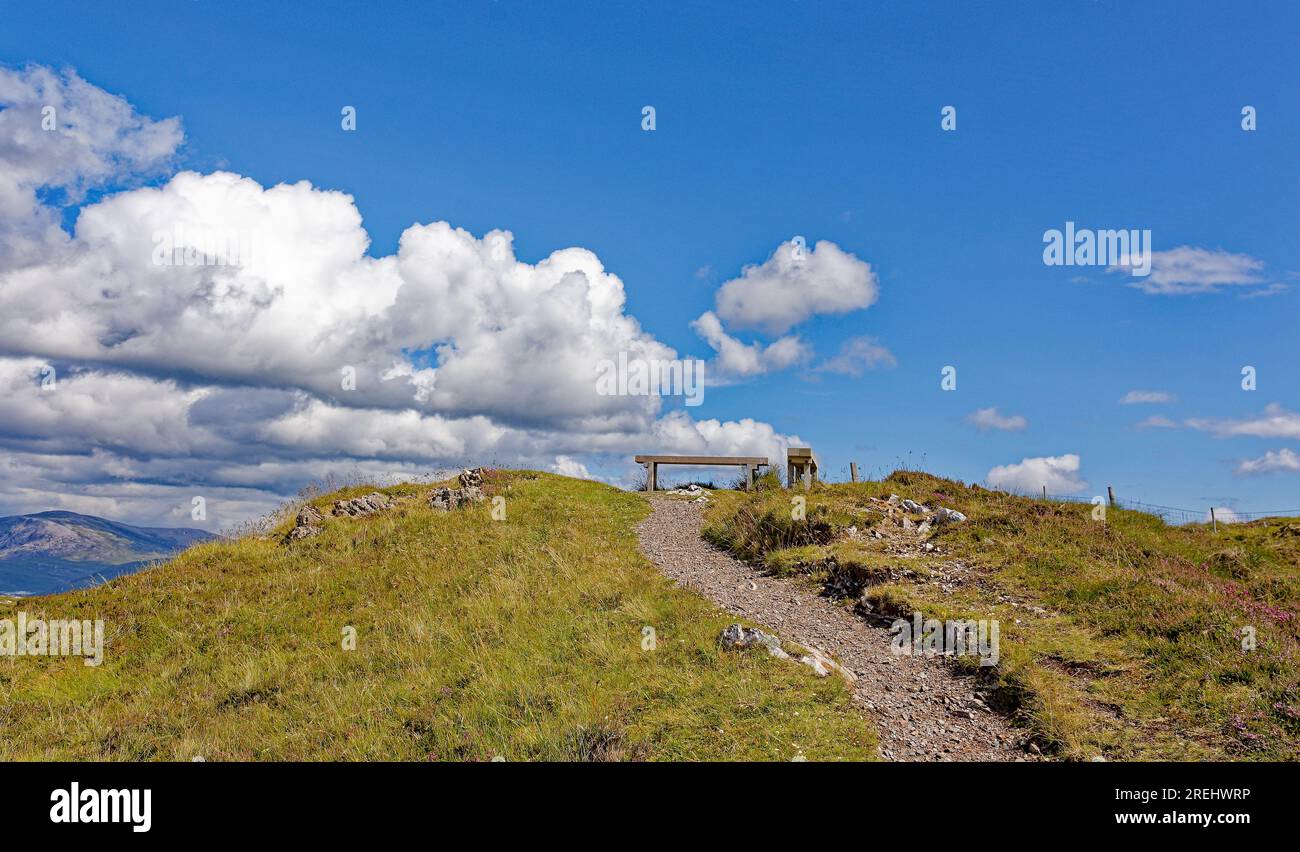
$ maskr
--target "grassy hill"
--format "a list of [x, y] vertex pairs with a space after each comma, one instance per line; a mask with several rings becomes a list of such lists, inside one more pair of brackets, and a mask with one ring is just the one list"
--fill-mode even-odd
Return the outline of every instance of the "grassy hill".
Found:
[[[1109, 509], [1104, 523], [1093, 519], [1093, 506], [1012, 497], [920, 473], [897, 472], [884, 482], [817, 486], [807, 497], [807, 519], [791, 520], [791, 493], [770, 488], [753, 494], [723, 493], [709, 506], [705, 536], [743, 558], [765, 561], [772, 570], [826, 577], [833, 565], [866, 581], [862, 601], [879, 614], [904, 617], [918, 610], [934, 618], [997, 618], [1001, 624], [1001, 661], [993, 673], [1005, 704], [1031, 729], [1040, 747], [1068, 758], [1151, 759], [1300, 759], [1300, 520], [1277, 519], [1211, 529], [1205, 525], [1170, 527], [1154, 516], [1121, 509]], [[932, 541], [938, 550], [898, 556], [870, 533], [888, 521], [875, 499], [895, 493], [932, 507], [947, 506], [969, 515], [968, 523], [939, 527]], [[1254, 629], [1256, 648], [1243, 650], [1243, 628]]]
[[[489, 504], [437, 513], [422, 499], [428, 485], [381, 489], [403, 500], [396, 509], [361, 518], [329, 518], [321, 536], [282, 545], [288, 521], [267, 536], [198, 544], [170, 562], [96, 588], [50, 597], [0, 601], [0, 620], [24, 609], [29, 617], [104, 619], [107, 637], [105, 662], [97, 668], [66, 658], [0, 658], [0, 760], [294, 760], [679, 759], [871, 759], [875, 737], [838, 678], [816, 679], [807, 668], [761, 655], [721, 652], [715, 639], [730, 619], [693, 594], [675, 589], [638, 553], [634, 526], [649, 510], [642, 497], [594, 483], [529, 472], [493, 476], [486, 491], [506, 498], [507, 520], [493, 521]], [[319, 508], [373, 489], [354, 488], [312, 501]], [[645, 626], [655, 629], [656, 650], [642, 650]], [[343, 650], [346, 627], [356, 629], [356, 650]]]

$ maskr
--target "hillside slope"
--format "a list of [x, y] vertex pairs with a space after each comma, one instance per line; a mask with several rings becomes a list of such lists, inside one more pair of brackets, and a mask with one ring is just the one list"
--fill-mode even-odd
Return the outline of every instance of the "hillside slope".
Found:
[[[1169, 526], [1154, 516], [1115, 507], [1095, 518], [1093, 506], [1015, 497], [916, 472], [897, 472], [883, 482], [816, 486], [806, 497], [806, 518], [792, 519], [791, 492], [772, 488], [752, 494], [719, 493], [708, 510], [704, 534], [717, 545], [780, 574], [806, 574], [863, 617], [884, 623], [919, 612], [932, 619], [997, 619], [1001, 626], [1001, 660], [982, 674], [996, 682], [1003, 706], [1031, 731], [1039, 749], [1074, 759], [1300, 759], [1300, 520], [1276, 519], [1210, 529], [1208, 525]], [[966, 513], [967, 522], [934, 524], [935, 513], [907, 512], [900, 499]]]
[[[320, 536], [283, 544], [287, 523], [268, 536], [199, 544], [168, 563], [99, 587], [52, 597], [0, 601], [0, 617], [101, 618], [107, 627], [105, 662], [96, 668], [68, 658], [0, 658], [0, 759], [316, 760], [663, 759], [869, 759], [875, 756], [875, 734], [837, 678], [817, 679], [807, 667], [759, 654], [720, 651], [716, 637], [730, 619], [694, 594], [674, 589], [637, 551], [635, 527], [648, 511], [644, 498], [595, 483], [533, 473], [501, 473], [484, 485], [488, 494], [505, 497], [506, 520], [493, 521], [489, 502], [438, 513], [424, 500], [427, 485], [383, 489], [401, 501], [395, 508], [365, 517], [329, 517]], [[370, 489], [355, 488], [312, 501], [319, 508]], [[343, 649], [346, 628], [355, 628], [356, 650]], [[646, 650], [646, 627], [654, 629], [654, 649]]]
[[67, 511], [48, 511], [0, 518], [0, 594], [49, 594], [86, 584], [97, 576], [110, 578], [138, 569], [150, 561], [168, 558], [189, 545], [214, 537], [210, 533], [197, 529], [139, 527]]

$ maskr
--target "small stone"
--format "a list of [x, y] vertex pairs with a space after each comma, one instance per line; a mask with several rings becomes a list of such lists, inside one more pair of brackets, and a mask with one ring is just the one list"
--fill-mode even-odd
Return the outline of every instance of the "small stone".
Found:
[[941, 525], [949, 523], [961, 523], [967, 521], [967, 517], [960, 512], [944, 507], [942, 507], [936, 511], [934, 523]]
[[783, 659], [789, 656], [781, 647], [779, 639], [757, 628], [747, 628], [737, 623], [724, 628], [719, 637], [719, 641], [724, 649], [733, 650], [746, 650], [752, 647], [759, 646], [765, 647], [770, 655]]

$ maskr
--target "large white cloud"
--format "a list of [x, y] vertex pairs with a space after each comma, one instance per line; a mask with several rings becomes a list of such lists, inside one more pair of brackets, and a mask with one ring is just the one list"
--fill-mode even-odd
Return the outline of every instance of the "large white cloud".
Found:
[[183, 139], [178, 119], [154, 121], [139, 115], [125, 100], [91, 85], [70, 71], [59, 73], [38, 66], [22, 70], [0, 69], [0, 261], [9, 267], [39, 259], [48, 247], [60, 245], [65, 239], [53, 209], [38, 202], [38, 190], [59, 192], [65, 201], [78, 201], [88, 189], [113, 182], [118, 183], [157, 169], [168, 162]]
[[1087, 488], [1087, 483], [1079, 477], [1080, 457], [1076, 454], [1065, 454], [1060, 456], [1024, 458], [1018, 463], [994, 467], [987, 473], [987, 481], [993, 487], [1013, 492], [1030, 494], [1039, 493], [1045, 486], [1049, 494], [1072, 494]]
[[[622, 469], [633, 451], [764, 454], [776, 459], [792, 439], [757, 421], [694, 420], [655, 396], [600, 395], [597, 391], [598, 364], [619, 354], [658, 360], [678, 357], [625, 312], [624, 283], [585, 248], [564, 248], [533, 264], [516, 258], [510, 232], [493, 230], [480, 238], [441, 221], [407, 228], [394, 255], [374, 257], [353, 198], [303, 182], [266, 187], [234, 173], [178, 173], [156, 186], [119, 189], [122, 183], [166, 164], [182, 139], [178, 121], [152, 122], [74, 75], [31, 69], [0, 75], [0, 353], [0, 442], [10, 454], [0, 473], [0, 513], [76, 505], [139, 521], [183, 520], [195, 489], [221, 496], [223, 522], [270, 505], [308, 480], [328, 476], [410, 476], [452, 463], [553, 465], [562, 456], [570, 470]], [[754, 350], [723, 334], [718, 357], [740, 374], [774, 369], [807, 359], [797, 337]], [[42, 190], [61, 188], [66, 202], [94, 184], [116, 190], [80, 210], [72, 235], [57, 227], [62, 213]], [[41, 105], [58, 107], [59, 130], [41, 131]], [[53, 390], [40, 381], [50, 367], [57, 373]]]
[[738, 328], [759, 328], [773, 334], [780, 334], [816, 315], [845, 313], [870, 307], [878, 298], [878, 279], [870, 265], [828, 241], [820, 241], [810, 250], [799, 242], [793, 240], [780, 244], [765, 263], [745, 267], [740, 277], [725, 282], [716, 295], [716, 314], [729, 325]]

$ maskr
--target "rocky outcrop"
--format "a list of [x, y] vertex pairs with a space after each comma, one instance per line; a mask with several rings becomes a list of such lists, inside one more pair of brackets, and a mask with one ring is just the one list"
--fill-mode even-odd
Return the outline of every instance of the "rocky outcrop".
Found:
[[393, 500], [386, 495], [378, 492], [374, 492], [365, 496], [346, 500], [338, 500], [333, 503], [332, 515], [356, 517], [367, 515], [390, 508], [393, 504]]
[[484, 495], [479, 487], [455, 488], [442, 487], [431, 492], [429, 496], [429, 503], [432, 509], [443, 511], [447, 511], [484, 500]]
[[428, 498], [431, 508], [441, 511], [448, 511], [485, 500], [481, 486], [483, 482], [483, 468], [463, 470], [459, 476], [460, 488], [439, 487], [431, 491]]
[[439, 487], [430, 492], [428, 498], [431, 508], [441, 511], [448, 511], [482, 501], [486, 498], [482, 490], [485, 472], [483, 468], [464, 469], [458, 478], [461, 488]]
[[311, 505], [306, 505], [300, 509], [295, 518], [295, 525], [285, 537], [285, 543], [319, 535], [323, 530], [324, 516]]

